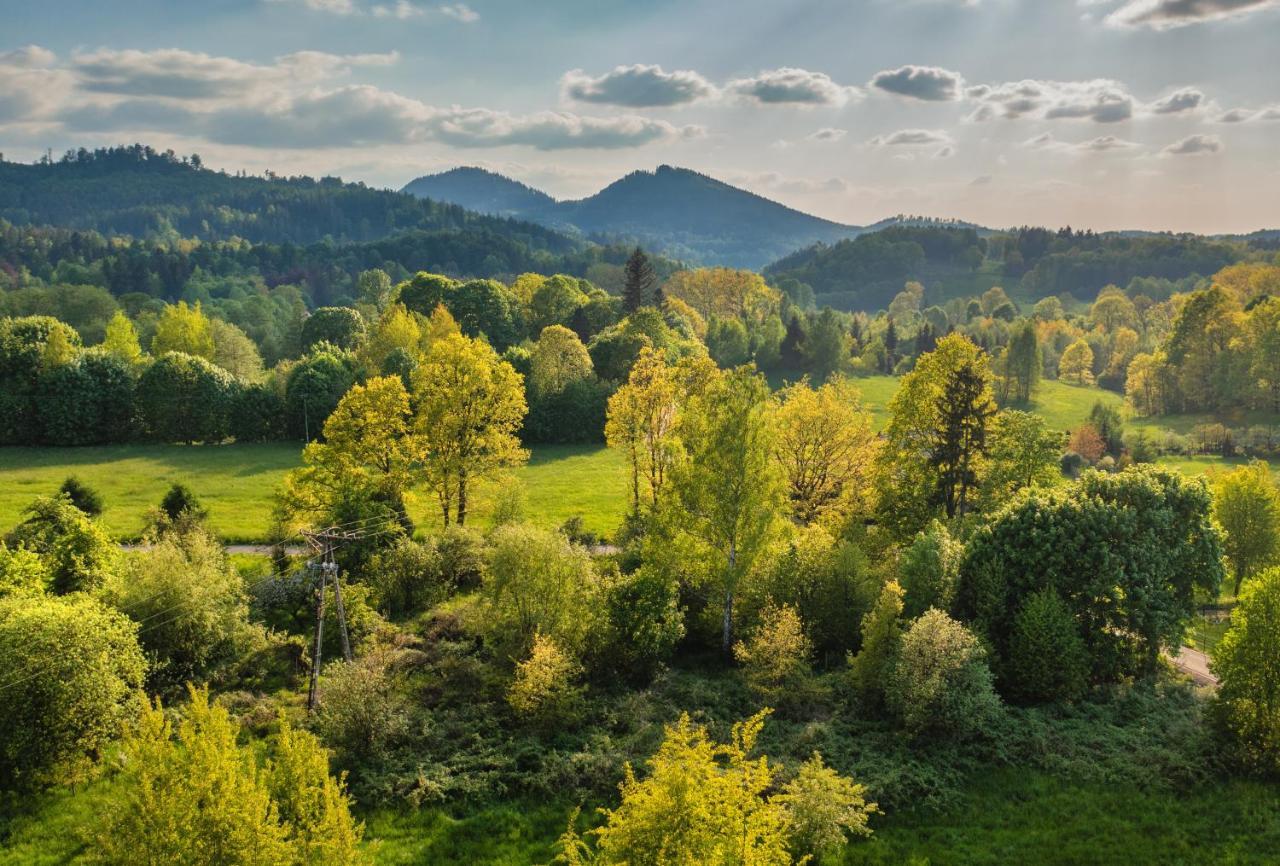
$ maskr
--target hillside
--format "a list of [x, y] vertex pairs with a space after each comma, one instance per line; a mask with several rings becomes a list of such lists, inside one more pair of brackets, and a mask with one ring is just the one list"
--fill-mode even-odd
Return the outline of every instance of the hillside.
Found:
[[532, 249], [565, 252], [581, 246], [580, 242], [538, 225], [474, 213], [459, 206], [329, 178], [232, 175], [204, 168], [198, 157], [182, 158], [141, 145], [68, 153], [59, 160], [28, 164], [0, 161], [0, 219], [19, 225], [48, 225], [144, 238], [193, 237], [213, 241], [241, 238], [257, 243], [372, 242], [406, 230], [447, 231], [479, 230], [516, 241]]
[[579, 200], [557, 202], [542, 193], [510, 179], [479, 169], [460, 169], [415, 179], [403, 191], [423, 195], [484, 212], [519, 217], [557, 228], [569, 228], [596, 239], [635, 242], [666, 255], [696, 264], [721, 265], [758, 269], [777, 258], [819, 242], [830, 243], [857, 235], [862, 229], [818, 218], [691, 170], [662, 165], [652, 172], [636, 170], [593, 195]]

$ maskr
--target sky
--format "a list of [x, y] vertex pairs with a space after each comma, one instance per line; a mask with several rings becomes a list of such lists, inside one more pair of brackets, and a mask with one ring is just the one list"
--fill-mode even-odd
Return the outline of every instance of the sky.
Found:
[[28, 162], [51, 150], [139, 142], [199, 155], [208, 166], [259, 173], [332, 175], [394, 189], [421, 175], [465, 164], [487, 167], [566, 199], [588, 195], [628, 172], [668, 164], [688, 167], [829, 219], [860, 225], [900, 213], [969, 220], [994, 227], [1033, 225], [1219, 233], [1280, 226], [1280, 0], [653, 0], [466, 0], [203, 0], [199, 3], [152, 0], [0, 0], [0, 154]]

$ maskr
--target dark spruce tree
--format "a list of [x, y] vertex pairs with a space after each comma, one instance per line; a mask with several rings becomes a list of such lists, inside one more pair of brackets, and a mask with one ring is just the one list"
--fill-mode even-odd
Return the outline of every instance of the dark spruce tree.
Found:
[[636, 247], [627, 261], [625, 267], [625, 280], [623, 294], [624, 308], [628, 314], [651, 303], [652, 292], [656, 279], [648, 257], [640, 247]]

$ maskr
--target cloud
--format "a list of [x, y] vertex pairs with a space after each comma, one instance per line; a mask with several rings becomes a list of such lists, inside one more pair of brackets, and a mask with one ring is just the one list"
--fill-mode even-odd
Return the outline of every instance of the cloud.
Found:
[[1137, 143], [1119, 138], [1115, 136], [1106, 135], [1076, 144], [1076, 148], [1083, 151], [1099, 153], [1115, 151], [1128, 151], [1141, 147]]
[[834, 177], [820, 179], [788, 176], [777, 172], [762, 172], [760, 173], [737, 175], [726, 178], [727, 182], [762, 193], [773, 192], [791, 194], [837, 194], [849, 192], [851, 188], [844, 178]]
[[1062, 82], [1058, 81], [1028, 80], [970, 87], [964, 92], [967, 97], [979, 105], [969, 117], [974, 121], [985, 121], [998, 117], [1009, 119], [1028, 117], [1039, 119], [1079, 119], [1102, 123], [1126, 121], [1133, 116], [1136, 101], [1121, 83], [1106, 78], [1087, 81]]
[[994, 179], [992, 175], [981, 175], [970, 181], [969, 185], [975, 187], [988, 185], [992, 183]]
[[1194, 111], [1200, 108], [1205, 102], [1205, 95], [1198, 89], [1187, 87], [1177, 90], [1151, 104], [1150, 108], [1153, 113], [1162, 115], [1175, 114]]
[[0, 124], [17, 123], [42, 120], [67, 98], [73, 87], [73, 76], [64, 69], [56, 68], [57, 58], [53, 52], [39, 46], [32, 45], [0, 54]]
[[939, 130], [913, 129], [906, 129], [897, 131], [886, 136], [876, 136], [869, 140], [868, 144], [875, 147], [890, 147], [940, 145], [950, 145], [952, 141], [950, 136], [946, 132]]
[[454, 109], [435, 118], [430, 124], [431, 137], [451, 145], [462, 147], [493, 147], [511, 145], [529, 146], [539, 150], [556, 150], [573, 148], [616, 149], [635, 147], [658, 141], [697, 138], [707, 134], [704, 128], [691, 125], [679, 127], [664, 121], [634, 116], [599, 118], [582, 116], [567, 112], [544, 111], [525, 115], [482, 109]]
[[1051, 133], [1046, 132], [1022, 142], [1022, 147], [1066, 154], [1082, 155], [1091, 154], [1134, 153], [1141, 149], [1140, 144], [1111, 135], [1105, 135], [1078, 142], [1067, 142], [1056, 139]]
[[839, 85], [825, 74], [792, 67], [784, 67], [779, 69], [764, 71], [753, 77], [736, 79], [728, 83], [727, 88], [740, 96], [764, 104], [794, 104], [806, 106], [839, 106], [862, 97], [861, 91], [855, 87]]
[[463, 23], [473, 23], [479, 20], [480, 15], [464, 3], [455, 3], [457, 4], [443, 5], [439, 7], [439, 11], [444, 15], [454, 19]]
[[1224, 147], [1221, 142], [1216, 136], [1197, 134], [1182, 139], [1164, 148], [1162, 154], [1173, 156], [1193, 156], [1220, 153]]
[[581, 102], [618, 105], [632, 108], [670, 106], [685, 104], [712, 96], [716, 93], [715, 87], [698, 73], [690, 70], [677, 70], [667, 73], [658, 65], [617, 66], [610, 72], [592, 78], [580, 69], [571, 70], [561, 78], [562, 93], [569, 99]]
[[1148, 27], [1161, 30], [1179, 27], [1209, 21], [1241, 17], [1280, 6], [1280, 0], [1129, 0], [1105, 18], [1105, 23], [1114, 27]]
[[933, 154], [933, 159], [947, 159], [953, 156], [956, 152], [954, 147], [950, 145], [945, 145]]
[[878, 73], [869, 81], [869, 86], [900, 96], [925, 101], [954, 101], [960, 99], [963, 86], [963, 77], [958, 73], [937, 67], [907, 65], [894, 70], [886, 70]]
[[406, 20], [423, 16], [427, 13], [422, 7], [415, 5], [407, 0], [396, 0], [395, 4], [378, 4], [371, 7], [370, 11], [373, 16], [379, 18], [392, 18], [400, 20]]
[[820, 129], [806, 136], [806, 140], [810, 141], [826, 143], [833, 143], [844, 139], [847, 135], [847, 130], [829, 127]]

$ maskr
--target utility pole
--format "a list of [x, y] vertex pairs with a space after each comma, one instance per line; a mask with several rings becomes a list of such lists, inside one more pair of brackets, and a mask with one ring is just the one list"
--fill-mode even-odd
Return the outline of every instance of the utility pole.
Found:
[[313, 651], [308, 698], [308, 711], [314, 711], [318, 703], [318, 683], [322, 660], [323, 625], [328, 584], [332, 581], [340, 636], [344, 659], [348, 662], [353, 660], [344, 606], [341, 591], [338, 566], [334, 557], [334, 550], [339, 543], [351, 541], [362, 537], [363, 533], [356, 531], [341, 532], [335, 527], [322, 530], [301, 532], [305, 539], [317, 551], [317, 556], [310, 561], [310, 568], [317, 576], [315, 592], [315, 623]]

